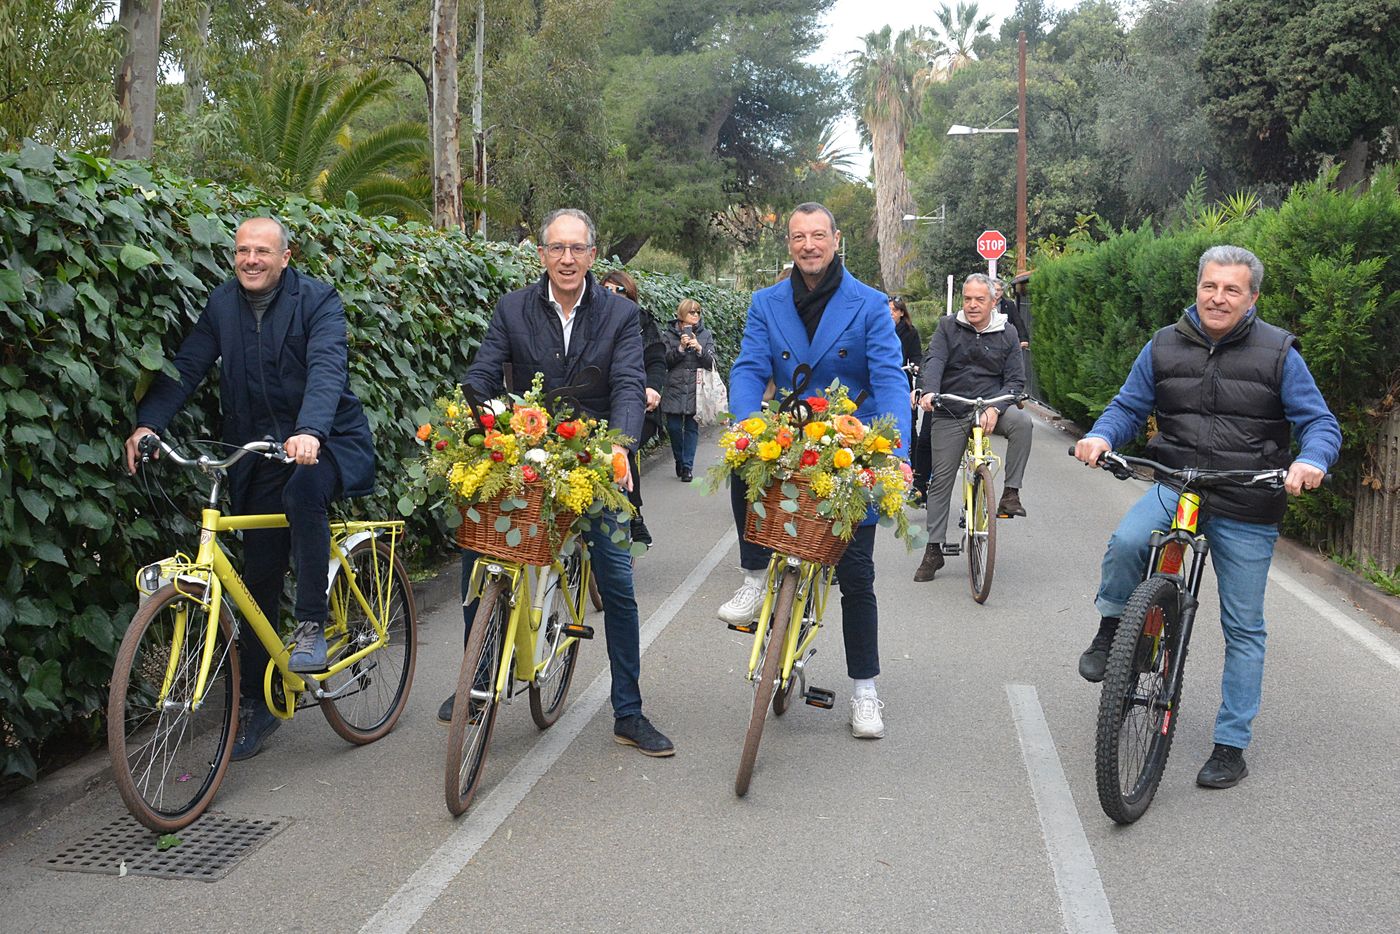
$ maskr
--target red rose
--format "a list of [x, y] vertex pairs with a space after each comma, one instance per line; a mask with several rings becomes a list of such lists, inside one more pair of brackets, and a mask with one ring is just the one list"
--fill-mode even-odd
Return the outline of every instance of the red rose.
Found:
[[522, 474], [525, 481], [533, 483], [538, 480], [539, 476], [536, 470], [531, 466], [527, 464], [522, 468]]
[[811, 449], [807, 449], [802, 454], [800, 460], [800, 465], [806, 467], [814, 465], [819, 461], [820, 457], [819, 453], [815, 450]]
[[822, 397], [812, 396], [805, 400], [814, 412], [818, 413], [822, 413], [827, 411], [829, 405], [828, 400]]
[[734, 448], [741, 451], [750, 446], [750, 439], [747, 437], [740, 437], [734, 441]]
[[448, 446], [449, 442], [445, 439], [437, 442], [435, 446], [436, 450], [442, 451]]
[[490, 459], [494, 462], [498, 463], [503, 461], [505, 456], [503, 452], [499, 450], [492, 450], [490, 453]]
[[573, 421], [560, 423], [556, 429], [558, 435], [567, 440], [573, 439], [578, 434], [578, 427], [577, 423]]
[[591, 461], [592, 457], [591, 453], [585, 449], [577, 453], [577, 457], [580, 464], [587, 464]]
[[486, 429], [490, 429], [494, 427], [495, 423], [495, 415], [489, 411], [481, 414], [478, 420], [481, 426]]

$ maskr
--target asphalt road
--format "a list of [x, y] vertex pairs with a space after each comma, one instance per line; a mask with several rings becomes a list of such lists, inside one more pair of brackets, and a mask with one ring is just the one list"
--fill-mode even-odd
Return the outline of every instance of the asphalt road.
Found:
[[1096, 623], [1091, 604], [1103, 541], [1143, 485], [1085, 469], [1065, 456], [1066, 436], [1040, 422], [1023, 498], [1030, 516], [1000, 524], [995, 584], [987, 605], [972, 602], [960, 558], [925, 585], [910, 580], [918, 559], [884, 531], [877, 541], [885, 740], [852, 739], [836, 599], [810, 671], [813, 683], [837, 692], [834, 711], [799, 705], [767, 727], [749, 797], [736, 800], [731, 789], [752, 693], [743, 676], [749, 644], [713, 616], [739, 580], [728, 501], [674, 480], [668, 455], [652, 462], [643, 483], [656, 546], [637, 563], [646, 712], [678, 745], [674, 759], [653, 760], [612, 742], [602, 639], [585, 647], [566, 714], [551, 731], [536, 731], [523, 702], [501, 709], [483, 790], [469, 814], [454, 821], [441, 800], [445, 731], [433, 714], [455, 681], [460, 655], [460, 609], [449, 603], [426, 615], [411, 703], [394, 734], [369, 747], [348, 747], [310, 710], [281, 729], [260, 757], [231, 767], [214, 809], [233, 818], [282, 817], [288, 826], [214, 884], [51, 870], [43, 861], [117, 820], [130, 820], [108, 784], [36, 826], [0, 828], [0, 931], [271, 931], [301, 929], [459, 931], [1393, 931], [1400, 875], [1400, 638], [1279, 557], [1265, 607], [1271, 632], [1264, 698], [1244, 784], [1226, 792], [1197, 789], [1193, 775], [1209, 753], [1222, 653], [1212, 576], [1208, 574], [1172, 757], [1153, 808], [1136, 826], [1117, 828], [1098, 809], [1091, 756], [1098, 690], [1079, 679], [1074, 666]]

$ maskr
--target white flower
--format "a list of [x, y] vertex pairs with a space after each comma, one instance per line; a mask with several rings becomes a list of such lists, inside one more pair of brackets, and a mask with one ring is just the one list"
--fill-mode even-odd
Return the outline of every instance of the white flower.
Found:
[[544, 449], [536, 447], [527, 450], [523, 456], [524, 460], [534, 464], [543, 466], [546, 462], [548, 458], [548, 454]]
[[507, 405], [499, 399], [492, 399], [485, 404], [491, 410], [494, 415], [499, 416], [504, 415], [508, 410]]

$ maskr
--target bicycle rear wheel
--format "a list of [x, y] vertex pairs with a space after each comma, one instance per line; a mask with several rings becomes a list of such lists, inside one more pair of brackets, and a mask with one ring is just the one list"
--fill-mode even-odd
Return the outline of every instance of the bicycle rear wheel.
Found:
[[459, 816], [468, 809], [478, 789], [499, 704], [494, 694], [495, 682], [503, 657], [509, 650], [504, 641], [511, 608], [506, 595], [507, 580], [498, 579], [488, 583], [482, 595], [465, 648], [457, 686], [448, 740], [445, 780], [446, 805], [454, 816]]
[[[1097, 722], [1095, 759], [1098, 797], [1105, 814], [1120, 824], [1132, 823], [1143, 815], [1152, 801], [1165, 767], [1175, 730], [1181, 692], [1180, 679], [1174, 697], [1164, 697], [1172, 664], [1168, 647], [1179, 623], [1179, 592], [1173, 581], [1155, 576], [1138, 585], [1127, 602], [1108, 657]], [[1185, 647], [1176, 665], [1184, 665]]]
[[[218, 623], [210, 628], [206, 604], [169, 584], [156, 592], [135, 614], [118, 651], [111, 680], [107, 707], [108, 745], [118, 791], [132, 815], [144, 826], [161, 833], [172, 833], [192, 823], [211, 804], [227, 768], [236, 734], [239, 674], [238, 653], [233, 647], [233, 620], [226, 606], [221, 608]], [[204, 696], [197, 710], [192, 707], [202, 655], [212, 637], [212, 655]]]
[[[394, 726], [407, 703], [416, 663], [417, 626], [416, 609], [411, 583], [401, 562], [382, 541], [366, 538], [353, 547], [347, 557], [360, 591], [377, 614], [382, 614], [388, 641], [378, 650], [322, 682], [324, 691], [338, 696], [320, 700], [321, 711], [334, 731], [352, 744], [367, 744], [385, 736]], [[330, 595], [330, 621], [325, 632], [332, 647], [342, 646], [337, 654], [348, 655], [377, 642], [378, 630], [350, 588], [347, 574], [337, 573]]]
[[995, 553], [996, 514], [992, 502], [994, 490], [991, 470], [984, 464], [977, 467], [972, 480], [972, 520], [966, 531], [966, 547], [968, 562], [970, 587], [974, 600], [983, 604], [989, 596], [992, 584]]
[[[801, 608], [801, 616], [797, 617], [799, 628], [796, 644], [800, 646], [806, 638], [812, 626], [816, 624], [815, 611], [821, 579], [821, 574], [813, 576], [809, 590]], [[791, 698], [799, 679], [793, 675], [786, 685], [777, 687], [772, 702], [773, 713], [777, 716], [782, 716], [789, 708]]]
[[[580, 641], [575, 638], [561, 656], [555, 658], [547, 675], [532, 682], [528, 692], [532, 719], [540, 729], [546, 729], [554, 724], [561, 715], [574, 673], [580, 648]], [[577, 607], [581, 621], [586, 615], [587, 609], [583, 558], [576, 548], [573, 553], [562, 559], [564, 572], [537, 637], [549, 645], [553, 645], [561, 628], [574, 622], [567, 602]]]
[[735, 783], [736, 796], [743, 796], [747, 793], [768, 709], [779, 684], [786, 636], [791, 620], [798, 575], [792, 572], [784, 571], [768, 624], [766, 647], [763, 656], [759, 678], [755, 683], [753, 704], [748, 729], [746, 733]]

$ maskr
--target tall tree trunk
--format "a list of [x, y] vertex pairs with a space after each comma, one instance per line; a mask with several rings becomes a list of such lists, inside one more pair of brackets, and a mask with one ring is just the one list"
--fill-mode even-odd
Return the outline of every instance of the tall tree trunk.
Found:
[[608, 246], [603, 255], [610, 257], [617, 257], [622, 264], [630, 262], [637, 254], [649, 239], [650, 234], [629, 234]]
[[882, 286], [888, 294], [903, 292], [910, 258], [908, 229], [903, 219], [904, 214], [911, 213], [912, 200], [903, 166], [903, 145], [896, 127], [884, 121], [871, 126], [874, 177], [876, 236], [879, 252]]
[[1367, 172], [1369, 145], [1365, 137], [1357, 136], [1348, 147], [1336, 156], [1336, 161], [1343, 163], [1334, 186], [1340, 191], [1346, 190], [1355, 186], [1358, 193], [1363, 193], [1369, 189], [1369, 176]]
[[148, 159], [152, 156], [156, 102], [161, 11], [161, 0], [122, 0], [117, 24], [126, 34], [126, 53], [119, 64], [115, 79], [115, 94], [118, 107], [118, 116], [113, 129], [111, 152], [113, 159]]
[[446, 229], [463, 227], [463, 219], [459, 158], [459, 129], [457, 59], [458, 37], [458, 0], [434, 0], [432, 11], [432, 80], [433, 84], [431, 120], [433, 167], [433, 218], [435, 226]]
[[474, 34], [473, 69], [474, 75], [472, 117], [473, 147], [473, 178], [477, 187], [477, 196], [481, 201], [481, 206], [475, 210], [474, 229], [484, 236], [486, 217], [485, 211], [486, 169], [485, 129], [483, 123], [485, 10], [485, 0], [478, 0], [476, 23]]
[[[205, 100], [205, 83], [203, 75], [203, 67], [209, 39], [212, 10], [212, 0], [205, 0], [200, 4], [197, 21], [194, 47], [187, 50], [183, 63], [185, 76], [183, 109], [186, 120], [192, 123], [198, 117], [199, 111]], [[202, 160], [202, 146], [196, 136], [191, 149], [192, 158], [196, 164]]]

